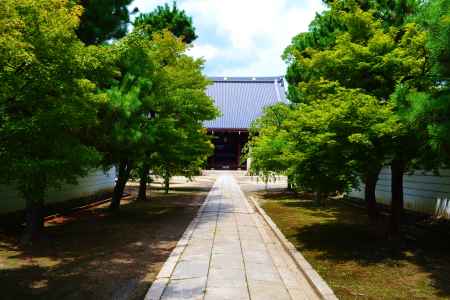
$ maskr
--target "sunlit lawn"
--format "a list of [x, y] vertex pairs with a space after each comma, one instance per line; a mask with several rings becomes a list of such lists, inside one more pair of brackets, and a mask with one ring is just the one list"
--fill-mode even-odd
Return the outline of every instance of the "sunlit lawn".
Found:
[[107, 209], [107, 204], [65, 217], [56, 219], [46, 225], [44, 239], [29, 249], [25, 249], [18, 246], [16, 242], [18, 232], [7, 230], [0, 230], [0, 273], [1, 299], [143, 299], [145, 293], [172, 249], [198, 209], [207, 193], [207, 189], [183, 189], [167, 195], [153, 191], [151, 201], [147, 203], [140, 203], [128, 200], [124, 201], [119, 215], [111, 215]]
[[[406, 239], [399, 244], [387, 241], [380, 224], [377, 228], [370, 226], [364, 210], [350, 206], [339, 200], [329, 203], [324, 207], [318, 207], [310, 200], [298, 200], [303, 197], [280, 193], [262, 194], [257, 195], [264, 203], [263, 207], [287, 237], [326, 280], [340, 299], [450, 299], [450, 235], [438, 231], [433, 228], [423, 229], [414, 228], [406, 230]], [[384, 219], [378, 223], [383, 224]]]

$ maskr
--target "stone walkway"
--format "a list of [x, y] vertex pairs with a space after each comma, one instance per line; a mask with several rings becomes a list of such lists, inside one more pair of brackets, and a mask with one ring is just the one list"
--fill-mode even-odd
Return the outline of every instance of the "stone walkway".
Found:
[[261, 300], [268, 299], [272, 300], [285, 299], [319, 299], [318, 295], [261, 217], [251, 207], [234, 178], [230, 175], [223, 175], [217, 179], [198, 215], [190, 225], [161, 270], [157, 278], [146, 296], [145, 300], [194, 299], [211, 299], [215, 300], [224, 299], [236, 300], [245, 299]]

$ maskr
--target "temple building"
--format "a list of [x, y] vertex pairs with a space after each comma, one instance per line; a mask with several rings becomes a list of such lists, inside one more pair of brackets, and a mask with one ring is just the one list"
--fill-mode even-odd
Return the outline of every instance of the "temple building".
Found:
[[213, 142], [215, 147], [214, 155], [209, 158], [207, 169], [227, 170], [247, 169], [247, 163], [241, 164], [241, 152], [244, 146], [248, 141], [250, 127], [252, 122], [263, 113], [263, 108], [281, 102], [287, 102], [285, 94], [285, 86], [283, 77], [277, 77], [210, 77], [212, 84], [207, 88], [207, 93], [213, 100], [221, 112], [221, 116], [214, 120], [205, 122], [205, 126], [208, 130], [208, 133], [214, 136]]

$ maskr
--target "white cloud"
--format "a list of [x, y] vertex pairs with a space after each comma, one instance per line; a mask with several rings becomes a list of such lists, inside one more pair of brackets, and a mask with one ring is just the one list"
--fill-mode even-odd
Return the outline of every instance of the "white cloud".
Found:
[[[293, 37], [300, 32], [306, 31], [316, 12], [323, 10], [323, 3], [319, 0], [290, 1], [285, 0], [184, 0], [178, 1], [178, 5], [193, 17], [199, 39], [195, 41], [194, 48], [189, 52], [196, 57], [203, 57], [207, 60], [206, 67], [206, 75], [251, 76], [258, 76], [279, 75], [285, 73], [285, 66], [280, 56]], [[141, 11], [149, 11], [158, 5], [165, 3], [165, 1], [155, 0], [135, 0], [131, 7], [137, 6]]]
[[189, 55], [194, 56], [192, 57], [198, 58], [202, 57], [206, 60], [216, 59], [214, 58], [220, 57], [220, 50], [216, 47], [212, 45], [208, 44], [199, 44], [188, 50]]

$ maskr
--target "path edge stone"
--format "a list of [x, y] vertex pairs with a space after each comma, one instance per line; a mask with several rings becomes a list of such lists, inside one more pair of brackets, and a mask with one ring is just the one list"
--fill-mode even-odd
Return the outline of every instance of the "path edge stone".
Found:
[[296, 248], [284, 235], [278, 227], [259, 204], [260, 203], [251, 196], [246, 197], [249, 199], [255, 207], [257, 212], [259, 213], [275, 235], [289, 255], [292, 258], [299, 269], [305, 276], [308, 281], [314, 289], [320, 298], [327, 300], [337, 300], [337, 298], [333, 291], [321, 276], [314, 269], [307, 261], [303, 256]]
[[[202, 213], [205, 208], [208, 201], [209, 191], [207, 196], [197, 212], [196, 216], [194, 218], [187, 227], [169, 256], [163, 265], [155, 279], [145, 295], [144, 300], [160, 300], [169, 282], [170, 277], [174, 270], [183, 252], [187, 245], [189, 240], [192, 235], [195, 228], [198, 222], [199, 217]], [[211, 191], [215, 186], [215, 182], [210, 190]]]

